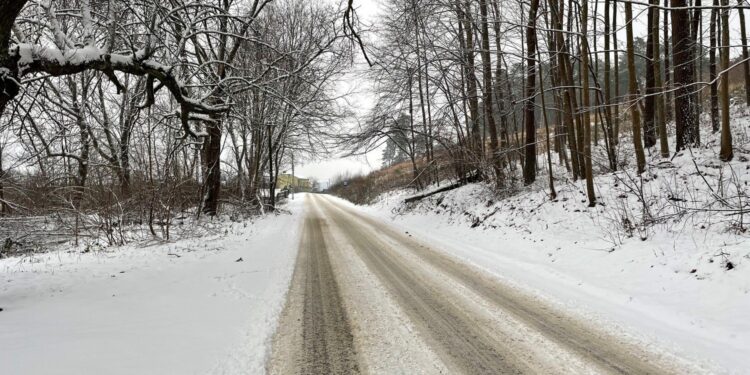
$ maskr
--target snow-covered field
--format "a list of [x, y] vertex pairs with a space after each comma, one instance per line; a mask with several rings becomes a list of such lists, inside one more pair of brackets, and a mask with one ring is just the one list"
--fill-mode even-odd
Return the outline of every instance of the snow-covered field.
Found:
[[584, 182], [557, 181], [558, 198], [551, 202], [546, 189], [546, 176], [540, 176], [536, 185], [508, 198], [497, 199], [487, 184], [473, 184], [432, 196], [407, 207], [402, 200], [414, 192], [398, 191], [385, 194], [365, 209], [372, 215], [386, 219], [402, 230], [433, 243], [443, 244], [443, 250], [489, 271], [506, 281], [574, 311], [647, 345], [664, 348], [683, 357], [701, 361], [718, 372], [747, 373], [750, 363], [750, 239], [748, 211], [750, 198], [750, 152], [747, 148], [749, 117], [735, 118], [735, 160], [727, 165], [718, 161], [718, 135], [705, 134], [704, 147], [680, 153], [670, 161], [662, 161], [656, 154], [649, 157], [649, 167], [642, 180], [631, 171], [597, 176], [595, 182], [601, 206], [587, 208]]
[[225, 234], [145, 247], [127, 246], [104, 251], [83, 253], [69, 249], [19, 258], [0, 259], [0, 353], [0, 374], [263, 374], [270, 343], [292, 274], [297, 247], [304, 199], [299, 197], [284, 207], [292, 213], [268, 215], [247, 223], [226, 223]]

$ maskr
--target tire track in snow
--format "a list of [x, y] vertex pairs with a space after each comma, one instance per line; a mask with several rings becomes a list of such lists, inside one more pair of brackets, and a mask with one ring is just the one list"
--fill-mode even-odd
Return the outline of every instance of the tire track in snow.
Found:
[[271, 374], [358, 374], [359, 370], [350, 327], [342, 302], [323, 234], [323, 223], [321, 219], [312, 215], [305, 219], [303, 234], [287, 303], [279, 323], [274, 345], [270, 371]]

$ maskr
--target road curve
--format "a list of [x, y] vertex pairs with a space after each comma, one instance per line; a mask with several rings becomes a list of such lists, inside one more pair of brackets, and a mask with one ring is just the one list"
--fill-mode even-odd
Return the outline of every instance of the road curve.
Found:
[[[594, 327], [501, 283], [495, 278], [399, 231], [390, 226], [324, 196], [309, 196], [303, 237], [288, 300], [276, 334], [269, 369], [271, 374], [339, 374], [379, 372], [364, 365], [371, 349], [360, 338], [369, 334], [353, 327], [347, 314], [364, 301], [342, 299], [341, 288], [348, 288], [342, 276], [353, 269], [337, 255], [332, 262], [330, 254], [356, 256], [366, 267], [371, 283], [380, 285], [405, 319], [409, 331], [440, 360], [447, 372], [465, 374], [655, 374], [688, 373], [668, 360]], [[354, 315], [355, 323], [363, 315], [378, 315], [378, 310]], [[419, 370], [423, 373], [444, 372], [433, 369]]]

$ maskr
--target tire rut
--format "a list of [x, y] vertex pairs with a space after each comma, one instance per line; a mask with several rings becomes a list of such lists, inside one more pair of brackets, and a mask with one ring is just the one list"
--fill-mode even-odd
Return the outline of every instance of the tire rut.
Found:
[[301, 243], [287, 302], [276, 333], [269, 372], [273, 374], [356, 374], [360, 372], [351, 330], [330, 259], [323, 233], [324, 221], [317, 217], [309, 216], [305, 221]]
[[487, 328], [478, 323], [469, 313], [452, 303], [451, 298], [431, 286], [430, 282], [419, 277], [396, 258], [392, 257], [379, 241], [373, 240], [373, 233], [367, 233], [362, 226], [332, 212], [328, 217], [339, 227], [371, 270], [394, 296], [402, 309], [419, 330], [428, 340], [450, 368], [459, 373], [474, 374], [519, 374], [534, 373], [522, 362], [517, 360], [504, 345], [496, 340], [487, 332]]

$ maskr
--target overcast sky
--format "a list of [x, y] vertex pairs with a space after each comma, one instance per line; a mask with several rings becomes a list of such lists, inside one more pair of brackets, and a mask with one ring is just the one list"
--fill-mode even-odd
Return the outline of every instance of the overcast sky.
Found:
[[[381, 167], [381, 154], [380, 150], [372, 152], [367, 155], [342, 158], [340, 156], [345, 150], [321, 160], [312, 160], [295, 169], [295, 174], [302, 177], [316, 178], [325, 188], [328, 180], [345, 173], [354, 174], [364, 174]], [[345, 99], [347, 105], [351, 107], [359, 118], [363, 118], [371, 108], [374, 103], [371, 95], [370, 82], [364, 78], [364, 72], [368, 67], [358, 50], [355, 65], [351, 72], [347, 74], [341, 82], [340, 93], [351, 92]], [[376, 22], [379, 6], [376, 0], [355, 0], [354, 3], [360, 20], [366, 25]]]

